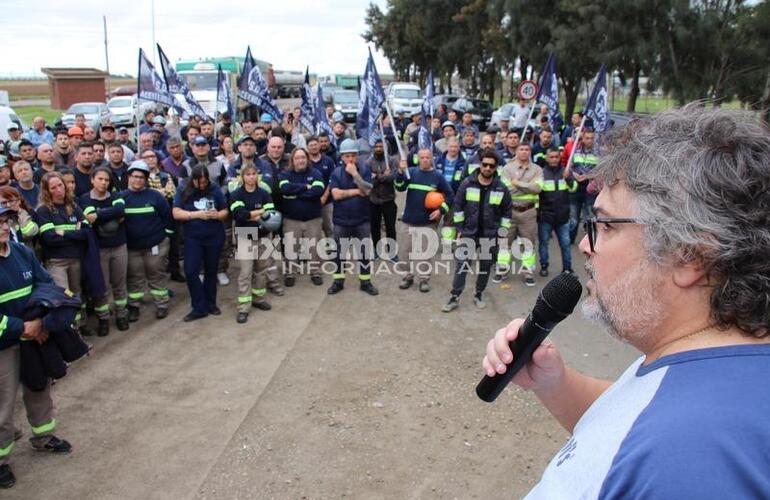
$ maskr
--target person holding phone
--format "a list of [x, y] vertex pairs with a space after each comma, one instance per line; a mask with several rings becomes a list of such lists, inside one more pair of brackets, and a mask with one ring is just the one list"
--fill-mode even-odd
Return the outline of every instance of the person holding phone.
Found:
[[[199, 165], [192, 169], [190, 180], [185, 185], [184, 189], [178, 192], [175, 198], [172, 214], [174, 219], [182, 223], [184, 227], [184, 270], [191, 299], [191, 310], [183, 319], [187, 322], [197, 320], [212, 314], [220, 316], [221, 312], [216, 303], [217, 285], [217, 269], [219, 258], [225, 239], [224, 221], [228, 214], [225, 198], [219, 186], [211, 184], [208, 168]], [[202, 267], [204, 278], [202, 283], [199, 273]]]

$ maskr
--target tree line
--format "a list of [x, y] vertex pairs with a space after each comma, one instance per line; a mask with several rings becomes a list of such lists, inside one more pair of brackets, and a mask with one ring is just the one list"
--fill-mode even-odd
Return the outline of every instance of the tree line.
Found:
[[560, 85], [566, 99], [566, 115], [573, 113], [581, 83], [592, 79], [602, 63], [618, 74], [622, 84], [629, 87], [627, 110], [633, 112], [641, 90], [640, 78], [646, 75], [648, 90], [660, 89], [681, 104], [697, 99], [710, 100], [717, 104], [736, 98], [751, 109], [764, 110], [767, 117], [770, 106], [770, 0], [751, 2], [737, 0], [388, 0], [385, 10], [371, 2], [366, 13], [367, 30], [362, 37], [384, 52], [397, 78], [422, 82], [430, 69], [436, 75], [440, 92], [451, 91], [451, 77], [454, 73], [469, 82], [469, 93], [493, 100], [503, 94], [503, 79], [510, 75], [511, 90], [508, 99], [512, 98], [514, 80], [536, 78], [551, 51], [557, 54]]

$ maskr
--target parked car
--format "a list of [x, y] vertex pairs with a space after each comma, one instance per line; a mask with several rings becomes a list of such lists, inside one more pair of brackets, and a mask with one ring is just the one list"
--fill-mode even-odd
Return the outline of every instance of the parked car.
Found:
[[493, 110], [491, 103], [488, 101], [481, 99], [462, 97], [456, 100], [452, 105], [451, 108], [458, 112], [458, 114], [462, 114], [469, 111], [472, 115], [473, 123], [477, 125], [481, 131], [486, 130], [492, 118]]
[[116, 126], [135, 126], [137, 108], [136, 110], [137, 99], [133, 96], [118, 96], [110, 99], [107, 103], [107, 107], [109, 108], [110, 116], [109, 118], [112, 124]]
[[117, 88], [110, 93], [110, 97], [125, 96], [132, 96], [136, 94], [137, 90], [137, 85], [131, 86], [122, 86]]
[[86, 125], [98, 131], [103, 123], [106, 123], [110, 117], [110, 113], [109, 109], [105, 103], [97, 102], [85, 102], [83, 103], [76, 103], [70, 106], [68, 110], [62, 114], [62, 124], [67, 127], [73, 127], [75, 120], [75, 115], [82, 113], [85, 117]]
[[452, 109], [452, 105], [459, 99], [461, 98], [461, 96], [452, 94], [438, 94], [440, 95], [435, 95], [433, 99], [434, 107], [437, 108], [440, 104], [444, 104], [448, 110]]
[[395, 82], [388, 85], [386, 93], [386, 100], [394, 114], [403, 111], [406, 117], [410, 116], [415, 112], [420, 110], [423, 100], [422, 92], [419, 86], [413, 83]]
[[332, 97], [335, 92], [345, 90], [341, 87], [336, 85], [323, 85], [322, 90], [323, 88], [323, 96], [324, 104], [327, 105], [332, 103]]
[[351, 90], [338, 90], [332, 94], [332, 99], [331, 103], [333, 106], [335, 111], [338, 111], [342, 113], [346, 122], [355, 122], [359, 109], [359, 97], [358, 92]]
[[7, 131], [7, 127], [13, 122], [20, 126], [23, 131], [27, 131], [27, 128], [12, 108], [8, 106], [0, 106], [0, 140], [5, 141], [9, 140], [10, 138]]
[[492, 113], [490, 121], [490, 126], [496, 126], [499, 130], [502, 117], [510, 118], [515, 103], [506, 103]]

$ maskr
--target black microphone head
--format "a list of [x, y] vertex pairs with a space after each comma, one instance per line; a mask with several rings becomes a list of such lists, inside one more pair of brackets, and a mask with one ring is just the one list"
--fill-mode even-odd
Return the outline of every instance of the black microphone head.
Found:
[[535, 318], [547, 318], [552, 321], [561, 321], [572, 313], [582, 294], [582, 286], [574, 273], [563, 272], [555, 277], [549, 282], [545, 286], [538, 297], [537, 301], [532, 313]]

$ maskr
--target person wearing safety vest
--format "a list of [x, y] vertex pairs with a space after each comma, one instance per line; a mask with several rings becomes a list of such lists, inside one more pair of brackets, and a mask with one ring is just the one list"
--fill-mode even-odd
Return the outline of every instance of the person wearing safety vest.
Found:
[[[271, 306], [265, 298], [267, 291], [267, 269], [274, 265], [273, 256], [269, 254], [269, 246], [265, 245], [264, 236], [270, 236], [260, 228], [261, 217], [267, 212], [275, 210], [272, 196], [260, 179], [258, 166], [253, 163], [244, 163], [240, 170], [241, 186], [230, 193], [230, 211], [235, 223], [237, 239], [236, 257], [240, 264], [240, 271], [237, 279], [238, 287], [237, 323], [243, 323], [247, 321], [251, 306], [264, 311], [270, 310]], [[245, 233], [249, 231], [258, 238], [254, 240], [252, 246], [247, 245], [249, 237]]]
[[128, 318], [131, 323], [139, 319], [141, 304], [144, 298], [144, 290], [147, 285], [156, 308], [156, 319], [164, 319], [168, 314], [169, 291], [167, 287], [166, 260], [170, 244], [167, 236], [173, 234], [171, 214], [171, 210], [165, 197], [158, 191], [148, 187], [149, 166], [141, 160], [133, 163], [128, 169], [128, 189], [119, 195], [125, 202], [125, 222], [128, 251], [128, 271], [127, 275], [128, 303]]
[[528, 142], [524, 141], [518, 145], [515, 159], [506, 163], [502, 170], [501, 175], [503, 181], [510, 190], [512, 202], [512, 226], [508, 234], [508, 248], [498, 251], [498, 272], [493, 278], [493, 282], [499, 282], [506, 278], [508, 272], [512, 270], [512, 255], [511, 250], [515, 248], [521, 255], [521, 269], [526, 286], [535, 286], [533, 273], [536, 266], [535, 247], [537, 243], [537, 210], [543, 175], [542, 169], [530, 160], [531, 148]]
[[487, 285], [491, 269], [498, 251], [496, 243], [499, 236], [505, 236], [511, 225], [511, 199], [509, 190], [496, 173], [499, 161], [498, 155], [493, 150], [485, 150], [481, 153], [480, 165], [476, 172], [461, 183], [455, 196], [453, 206], [453, 221], [458, 234], [458, 245], [473, 243], [465, 252], [459, 247], [456, 252], [455, 270], [450, 299], [441, 309], [445, 312], [450, 312], [458, 307], [460, 296], [465, 286], [466, 275], [471, 268], [472, 259], [476, 258], [479, 262], [474, 295], [474, 302], [477, 308], [482, 309], [486, 306], [482, 295]]
[[589, 175], [599, 162], [594, 146], [594, 132], [590, 130], [584, 130], [581, 135], [580, 143], [576, 148], [570, 168], [571, 175], [578, 183], [577, 189], [570, 197], [570, 217], [569, 226], [571, 243], [575, 243], [581, 220], [589, 218], [593, 213], [593, 205], [597, 195], [588, 193]]
[[[37, 285], [54, 283], [52, 278], [36, 258], [32, 250], [20, 243], [10, 241], [11, 227], [15, 222], [15, 212], [4, 206], [0, 206], [0, 488], [11, 488], [15, 483], [15, 477], [8, 462], [11, 453], [21, 434], [15, 427], [14, 411], [18, 389], [20, 385], [20, 342], [37, 342], [42, 344], [48, 336], [44, 320], [38, 319], [25, 321], [23, 317], [28, 299]], [[32, 431], [30, 442], [33, 449], [53, 453], [69, 453], [72, 445], [52, 434], [57, 427], [49, 382], [42, 391], [32, 391], [22, 386], [23, 402]]]
[[562, 265], [562, 270], [566, 272], [573, 272], [572, 267], [571, 248], [569, 238], [569, 194], [577, 190], [577, 182], [569, 176], [569, 172], [565, 168], [560, 166], [561, 151], [556, 147], [552, 145], [546, 154], [547, 164], [543, 171], [542, 189], [539, 196], [538, 223], [540, 270], [540, 276], [547, 278], [549, 265], [549, 244], [552, 233], [556, 233], [561, 251]]
[[[407, 169], [407, 161], [401, 160], [399, 167], [399, 172], [394, 183], [397, 190], [407, 192], [402, 220], [405, 226], [399, 246], [402, 260], [409, 263], [407, 274], [403, 278], [398, 288], [404, 290], [410, 288], [414, 282], [415, 274], [418, 276], [420, 292], [426, 293], [430, 291], [430, 270], [428, 265], [419, 265], [424, 262], [429, 262], [429, 258], [420, 258], [412, 251], [415, 242], [426, 231], [436, 232], [442, 215], [448, 213], [453, 195], [452, 189], [442, 173], [434, 168], [432, 151], [425, 148], [418, 151], [419, 167], [412, 167]], [[437, 209], [427, 209], [425, 203], [426, 197], [429, 193], [438, 191], [444, 196], [444, 201]], [[445, 238], [454, 240], [454, 234], [444, 234]]]
[[327, 292], [330, 296], [344, 290], [345, 275], [341, 262], [343, 254], [348, 248], [342, 248], [342, 243], [360, 243], [359, 247], [350, 249], [352, 254], [358, 253], [360, 290], [370, 295], [378, 295], [378, 290], [371, 284], [371, 260], [373, 252], [371, 245], [370, 209], [368, 197], [372, 189], [371, 172], [364, 164], [358, 164], [358, 146], [353, 139], [345, 139], [340, 144], [339, 151], [343, 165], [335, 168], [329, 184], [334, 202], [333, 217], [333, 230], [336, 246], [334, 258], [335, 266], [334, 280]]

